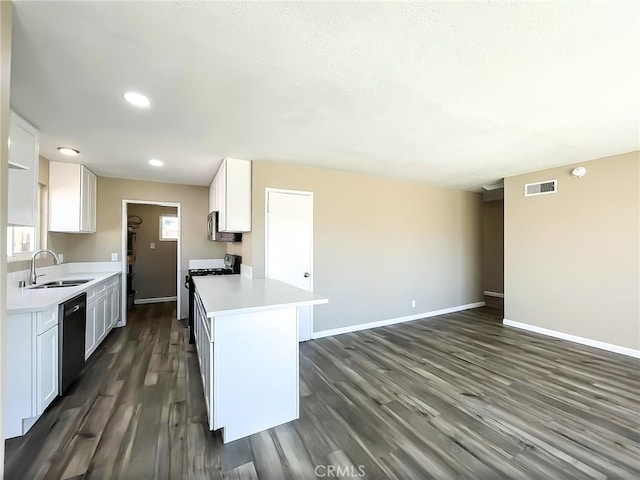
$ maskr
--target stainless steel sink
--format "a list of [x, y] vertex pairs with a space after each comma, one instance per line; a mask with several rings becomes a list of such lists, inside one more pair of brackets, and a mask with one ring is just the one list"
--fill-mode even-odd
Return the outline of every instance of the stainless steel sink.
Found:
[[92, 281], [92, 279], [75, 279], [73, 280], [65, 280], [48, 282], [43, 284], [30, 287], [32, 289], [42, 289], [55, 288], [72, 287], [81, 285], [86, 283]]

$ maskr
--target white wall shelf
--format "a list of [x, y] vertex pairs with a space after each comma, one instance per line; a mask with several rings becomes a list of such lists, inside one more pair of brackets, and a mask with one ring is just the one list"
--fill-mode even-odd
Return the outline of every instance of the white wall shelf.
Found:
[[10, 161], [8, 162], [8, 166], [10, 169], [23, 170], [28, 170], [30, 169], [29, 166], [18, 163], [16, 162]]
[[7, 216], [8, 224], [22, 226], [37, 227], [38, 215], [38, 201], [39, 134], [37, 130], [25, 120], [11, 111], [10, 124], [9, 168], [8, 189], [8, 201]]

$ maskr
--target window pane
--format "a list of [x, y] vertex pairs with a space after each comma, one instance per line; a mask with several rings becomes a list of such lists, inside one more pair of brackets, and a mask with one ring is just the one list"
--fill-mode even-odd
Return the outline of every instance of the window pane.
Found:
[[13, 226], [13, 255], [21, 253], [26, 253], [35, 251], [35, 227], [19, 227]]
[[178, 218], [175, 216], [161, 216], [160, 219], [161, 230], [160, 239], [163, 240], [177, 240], [178, 236], [179, 228]]

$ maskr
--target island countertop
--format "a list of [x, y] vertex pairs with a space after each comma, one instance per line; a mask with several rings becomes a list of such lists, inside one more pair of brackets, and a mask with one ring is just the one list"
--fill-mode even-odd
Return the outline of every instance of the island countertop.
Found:
[[206, 276], [193, 278], [196, 289], [205, 309], [207, 317], [214, 317], [243, 314], [289, 307], [311, 305], [328, 303], [328, 299], [313, 293], [297, 288], [276, 280], [268, 279], [254, 279], [239, 275], [224, 275], [220, 276]]

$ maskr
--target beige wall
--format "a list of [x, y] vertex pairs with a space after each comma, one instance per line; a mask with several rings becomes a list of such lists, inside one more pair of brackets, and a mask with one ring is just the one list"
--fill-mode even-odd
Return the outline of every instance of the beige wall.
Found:
[[[640, 350], [640, 154], [636, 152], [513, 177], [505, 179], [505, 318], [511, 320], [629, 348]], [[533, 197], [523, 197], [523, 184], [558, 179], [558, 193]], [[588, 173], [581, 179], [574, 179], [569, 173], [577, 164], [586, 167]]]
[[[173, 202], [181, 204], [181, 227], [182, 231], [181, 254], [181, 278], [185, 275], [188, 269], [188, 260], [196, 258], [223, 258], [225, 251], [225, 245], [207, 241], [206, 222], [208, 207], [208, 187], [191, 186], [102, 177], [98, 177], [97, 192], [97, 233], [82, 235], [68, 235], [66, 258], [70, 261], [109, 261], [112, 251], [121, 255], [122, 215], [122, 199], [132, 200]], [[187, 292], [182, 282], [178, 285], [182, 290], [182, 303], [181, 318], [188, 315]]]
[[[11, 50], [12, 28], [12, 3], [4, 0], [0, 5], [0, 228], [2, 232], [6, 232], [7, 224], [7, 209], [8, 143], [9, 121]], [[5, 364], [4, 358], [5, 352], [6, 294], [7, 263], [6, 258], [6, 233], [0, 236], [0, 286], [0, 412], [4, 411], [4, 394], [6, 386], [3, 379], [7, 377], [4, 372]], [[0, 479], [4, 470], [4, 441], [0, 441]], [[2, 414], [0, 414], [0, 432], [4, 431]]]
[[504, 255], [504, 200], [495, 200], [484, 202], [482, 207], [483, 227], [483, 287], [485, 291], [500, 293], [504, 293], [504, 277], [503, 273]]
[[[264, 257], [265, 187], [312, 191], [314, 196], [314, 291], [330, 298], [330, 304], [314, 308], [314, 332], [383, 320], [482, 301], [481, 254], [481, 200], [479, 194], [372, 177], [256, 160], [253, 165], [252, 210], [252, 233], [244, 236], [242, 245], [229, 245], [229, 251], [243, 255], [243, 263], [252, 265], [255, 278], [264, 277]], [[417, 308], [410, 308], [415, 298]]]
[[[177, 208], [143, 204], [130, 204], [128, 210], [128, 216], [135, 215], [142, 219], [142, 224], [135, 229], [136, 239], [134, 274], [133, 283], [136, 293], [136, 299], [144, 299], [168, 297], [176, 296], [176, 285], [177, 241], [160, 241], [159, 236], [159, 219], [161, 215], [177, 215]], [[152, 242], [155, 248], [151, 248]]]
[[242, 256], [242, 263], [246, 265], [252, 265], [252, 250], [250, 246], [252, 245], [251, 234], [250, 232], [241, 234], [243, 239], [241, 243], [226, 243], [226, 253], [228, 253]]

